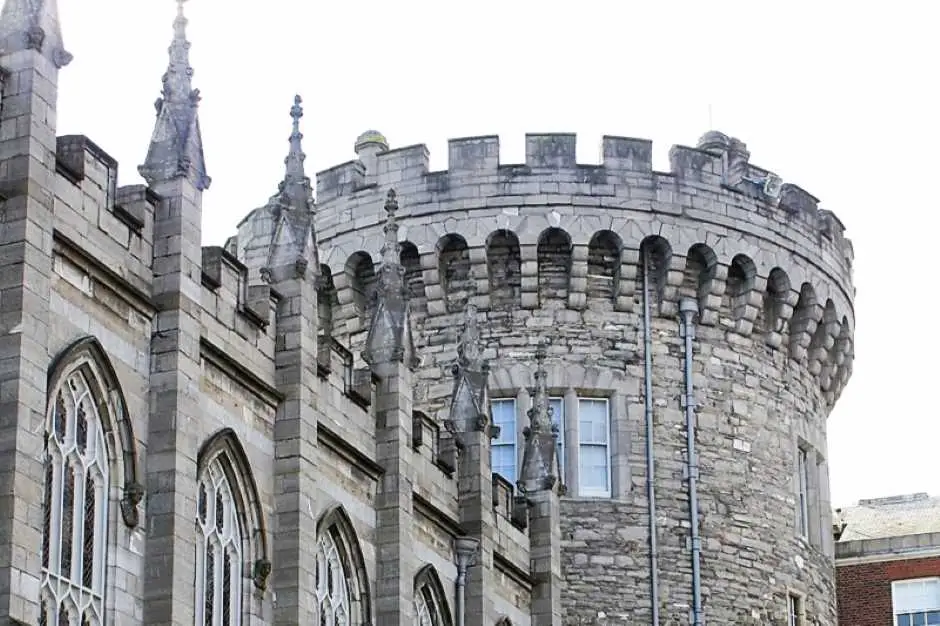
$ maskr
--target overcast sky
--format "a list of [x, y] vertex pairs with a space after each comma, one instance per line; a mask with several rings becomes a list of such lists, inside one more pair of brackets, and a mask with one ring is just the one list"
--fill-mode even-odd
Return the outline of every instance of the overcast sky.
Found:
[[[693, 144], [712, 125], [747, 142], [754, 162], [809, 190], [842, 219], [854, 243], [857, 329], [854, 375], [828, 425], [833, 502], [842, 505], [863, 498], [926, 490], [940, 496], [938, 453], [940, 410], [934, 405], [940, 348], [935, 267], [940, 207], [937, 198], [940, 100], [937, 95], [940, 52], [936, 30], [940, 10], [927, 1], [859, 2], [708, 2], [626, 1], [561, 3], [521, 0], [458, 2], [269, 0], [257, 2], [194, 0], [187, 3], [194, 83], [203, 95], [200, 114], [211, 188], [204, 196], [204, 244], [222, 244], [248, 210], [264, 204], [282, 177], [293, 94], [303, 95], [306, 112], [303, 122], [308, 175], [354, 157], [353, 140], [367, 127], [384, 131], [393, 147], [426, 142], [434, 169], [445, 169], [447, 138], [499, 133], [503, 163], [524, 161], [524, 132], [578, 132], [579, 162], [597, 163], [601, 134], [653, 138], [655, 167], [668, 170], [667, 151], [672, 143]], [[149, 141], [176, 8], [174, 0], [59, 0], [66, 47], [76, 58], [60, 75], [59, 134], [86, 134], [120, 162], [119, 184], [134, 184]]]

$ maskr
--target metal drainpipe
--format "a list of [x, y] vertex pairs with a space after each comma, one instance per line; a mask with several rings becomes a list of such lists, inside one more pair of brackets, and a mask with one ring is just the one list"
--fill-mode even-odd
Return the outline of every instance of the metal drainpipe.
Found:
[[698, 518], [699, 512], [697, 493], [698, 466], [695, 445], [696, 417], [692, 367], [693, 359], [693, 341], [695, 334], [693, 319], [698, 312], [698, 305], [695, 299], [683, 298], [679, 305], [679, 313], [682, 326], [681, 332], [684, 338], [684, 359], [685, 409], [687, 436], [687, 473], [690, 513], [690, 528], [693, 602], [692, 615], [692, 626], [698, 626], [704, 623], [702, 611], [700, 563], [701, 543]]
[[477, 539], [469, 537], [458, 537], [455, 541], [456, 562], [457, 568], [456, 591], [456, 606], [457, 626], [464, 626], [465, 622], [465, 599], [467, 575], [468, 570], [475, 562], [480, 545], [480, 543]]
[[659, 626], [659, 594], [658, 549], [654, 468], [655, 470], [654, 450], [652, 360], [652, 342], [649, 288], [649, 251], [644, 246], [643, 272], [644, 353], [646, 450], [646, 473], [649, 525], [650, 568], [651, 617], [653, 626]]

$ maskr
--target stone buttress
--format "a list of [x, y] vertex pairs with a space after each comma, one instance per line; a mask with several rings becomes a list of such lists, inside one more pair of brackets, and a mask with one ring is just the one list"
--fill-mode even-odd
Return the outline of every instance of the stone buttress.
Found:
[[460, 545], [463, 550], [458, 552], [458, 576], [463, 576], [462, 586], [464, 597], [465, 623], [469, 626], [483, 626], [492, 611], [492, 599], [486, 591], [496, 582], [493, 573], [493, 543], [497, 533], [494, 516], [491, 459], [491, 441], [493, 429], [491, 424], [488, 391], [489, 366], [483, 359], [477, 308], [469, 302], [465, 307], [464, 324], [457, 346], [457, 361], [453, 367], [454, 386], [447, 426], [454, 434], [459, 451], [458, 462], [458, 501], [461, 527], [472, 542], [462, 541]]
[[[296, 96], [291, 112], [293, 124], [284, 180], [265, 208], [274, 221], [265, 264], [258, 273], [250, 272], [249, 289], [265, 289], [269, 285], [279, 295], [276, 319], [277, 335], [275, 351], [276, 387], [283, 395], [275, 419], [275, 504], [276, 526], [274, 558], [277, 566], [273, 582], [277, 598], [273, 622], [287, 624], [316, 623], [316, 569], [317, 526], [312, 499], [316, 487], [317, 433], [317, 281], [319, 266], [313, 226], [314, 207], [311, 199], [309, 179], [305, 176], [299, 123], [303, 113], [300, 96]], [[252, 285], [259, 273], [262, 283]]]
[[0, 174], [0, 193], [3, 203], [0, 215], [0, 267], [4, 278], [0, 288], [0, 383], [3, 389], [0, 410], [4, 416], [0, 434], [0, 585], [0, 614], [31, 624], [37, 612], [39, 556], [41, 505], [35, 494], [42, 493], [43, 433], [47, 390], [49, 315], [51, 259], [53, 242], [53, 195], [50, 191], [55, 174], [56, 134], [55, 126], [59, 70], [72, 59], [63, 48], [56, 1], [6, 0], [0, 15], [0, 66], [3, 96], [0, 111], [0, 143], [4, 156], [4, 166]]
[[376, 405], [376, 458], [383, 471], [375, 503], [377, 524], [375, 543], [378, 558], [375, 586], [376, 623], [385, 626], [406, 626], [413, 622], [413, 576], [416, 568], [412, 525], [414, 470], [412, 439], [412, 404], [413, 372], [418, 360], [414, 348], [409, 310], [399, 249], [397, 216], [398, 204], [395, 191], [390, 189], [385, 205], [386, 217], [382, 255], [383, 260], [378, 279], [372, 321], [362, 355], [377, 382]]
[[532, 406], [528, 411], [529, 424], [524, 431], [523, 457], [517, 487], [528, 503], [531, 574], [533, 580], [532, 603], [532, 626], [550, 626], [561, 623], [561, 548], [560, 509], [557, 450], [559, 432], [553, 421], [546, 385], [545, 347], [540, 345], [536, 352], [535, 389]]
[[154, 219], [153, 297], [157, 310], [151, 347], [149, 441], [147, 483], [149, 527], [145, 569], [144, 622], [167, 624], [192, 624], [194, 617], [194, 553], [196, 538], [192, 512], [196, 510], [196, 478], [201, 412], [199, 390], [202, 373], [200, 358], [202, 252], [201, 247], [202, 193], [211, 183], [206, 173], [198, 121], [199, 92], [194, 89], [185, 29], [187, 22], [180, 2], [169, 53], [169, 66], [163, 77], [162, 97], [156, 101], [157, 119], [147, 156], [139, 171], [153, 191], [161, 197]]

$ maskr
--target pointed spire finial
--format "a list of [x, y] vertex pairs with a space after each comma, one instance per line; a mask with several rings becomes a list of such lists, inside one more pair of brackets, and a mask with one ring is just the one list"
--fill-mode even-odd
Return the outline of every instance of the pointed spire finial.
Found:
[[57, 4], [57, 0], [5, 0], [0, 17], [0, 56], [24, 50], [34, 50], [42, 54], [52, 61], [56, 68], [61, 69], [70, 63], [73, 57], [64, 48]]
[[167, 69], [162, 78], [162, 93], [155, 103], [157, 120], [145, 163], [138, 170], [150, 185], [180, 177], [189, 177], [200, 191], [207, 190], [212, 180], [206, 174], [203, 148], [197, 113], [199, 102], [201, 98], [199, 90], [193, 88], [192, 81], [194, 71], [190, 64], [189, 52], [191, 45], [186, 36], [187, 19], [183, 8], [186, 0], [177, 0], [177, 14], [173, 24], [173, 37], [169, 50], [169, 61]]
[[396, 215], [399, 207], [395, 190], [390, 188], [384, 207], [387, 215], [384, 228], [385, 240], [381, 250], [382, 262], [379, 272], [378, 284], [374, 293], [375, 307], [363, 357], [374, 368], [381, 368], [395, 362], [404, 362], [414, 369], [419, 361], [414, 348], [410, 324], [410, 311], [404, 278], [405, 270], [400, 261], [400, 246], [398, 240], [398, 225]]
[[309, 179], [305, 176], [304, 163], [306, 156], [302, 148], [303, 135], [300, 130], [300, 121], [304, 113], [302, 105], [302, 99], [300, 95], [295, 95], [293, 105], [290, 110], [290, 115], [292, 119], [292, 129], [289, 139], [289, 150], [285, 162], [285, 178], [279, 189], [281, 193], [286, 193], [288, 197], [288, 204], [294, 208], [308, 208], [308, 200], [310, 196]]
[[545, 367], [547, 351], [543, 343], [537, 347], [535, 356], [536, 366], [534, 373], [535, 387], [532, 406], [528, 412], [529, 424], [524, 430], [525, 439], [522, 465], [517, 485], [522, 493], [532, 493], [551, 489], [557, 484], [557, 462], [556, 455], [558, 431], [552, 419], [553, 411], [549, 403], [547, 388], [547, 373]]
[[479, 371], [483, 368], [480, 331], [477, 320], [477, 306], [468, 302], [465, 308], [463, 329], [457, 345], [458, 359], [458, 364], [462, 370]]
[[385, 241], [382, 248], [383, 267], [386, 266], [391, 267], [400, 263], [400, 245], [398, 241], [398, 232], [399, 228], [396, 215], [399, 207], [397, 199], [397, 192], [393, 189], [389, 189], [384, 207], [387, 215], [386, 223], [383, 229], [385, 236]]

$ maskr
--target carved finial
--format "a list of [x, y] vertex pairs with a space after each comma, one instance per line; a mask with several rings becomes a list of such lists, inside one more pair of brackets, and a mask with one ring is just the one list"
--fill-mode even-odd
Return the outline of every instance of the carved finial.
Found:
[[363, 355], [364, 359], [376, 369], [394, 362], [404, 362], [410, 367], [416, 367], [418, 361], [414, 348], [410, 324], [410, 312], [404, 278], [405, 270], [400, 261], [400, 247], [398, 241], [398, 226], [396, 214], [399, 207], [396, 192], [391, 188], [387, 195], [385, 210], [387, 215], [384, 227], [385, 241], [382, 247], [382, 263], [379, 273], [378, 283], [375, 293], [375, 308]]
[[200, 191], [208, 189], [211, 179], [207, 176], [197, 112], [201, 97], [199, 90], [193, 88], [192, 81], [194, 71], [190, 64], [189, 52], [191, 45], [186, 36], [187, 19], [184, 13], [183, 6], [186, 0], [177, 0], [177, 14], [173, 24], [173, 37], [169, 50], [169, 61], [167, 69], [163, 75], [161, 97], [156, 101], [157, 119], [146, 159], [138, 171], [150, 185], [181, 177], [188, 177]]
[[384, 207], [387, 215], [386, 223], [383, 229], [385, 236], [385, 241], [383, 245], [382, 252], [383, 266], [387, 266], [391, 267], [400, 263], [400, 246], [398, 240], [398, 226], [396, 214], [399, 207], [397, 199], [397, 192], [393, 189], [389, 189]]
[[24, 50], [35, 50], [50, 60], [59, 70], [69, 64], [73, 57], [64, 48], [56, 0], [5, 0], [0, 17], [0, 56]]
[[291, 207], [307, 209], [309, 195], [309, 179], [305, 176], [304, 163], [306, 156], [302, 148], [303, 135], [300, 130], [300, 120], [304, 115], [301, 96], [296, 95], [290, 110], [290, 115], [292, 119], [292, 129], [289, 139], [289, 150], [285, 160], [285, 177], [283, 183], [279, 186], [280, 192], [288, 195], [287, 202]]
[[464, 323], [461, 335], [457, 345], [458, 361], [460, 367], [468, 370], [479, 371], [482, 366], [481, 336], [477, 321], [477, 307], [471, 303], [467, 303], [464, 314]]
[[553, 411], [549, 403], [547, 388], [547, 373], [545, 369], [545, 362], [547, 351], [544, 344], [540, 344], [535, 353], [536, 368], [534, 372], [535, 386], [532, 407], [528, 410], [529, 424], [524, 430], [525, 443], [520, 478], [517, 485], [523, 494], [552, 489], [557, 481], [556, 440], [558, 436], [557, 428], [552, 422]]
[[305, 174], [304, 165], [305, 155], [302, 149], [303, 135], [300, 131], [300, 120], [304, 114], [301, 96], [295, 95], [290, 112], [292, 123], [288, 153], [285, 159], [285, 176], [278, 186], [278, 193], [271, 198], [267, 207], [277, 220], [270, 244], [268, 266], [272, 268], [284, 268], [293, 265], [293, 278], [303, 278], [312, 265], [315, 274], [319, 269], [318, 253], [314, 228], [314, 206], [312, 200], [310, 180]]

